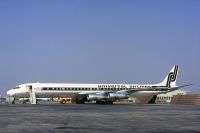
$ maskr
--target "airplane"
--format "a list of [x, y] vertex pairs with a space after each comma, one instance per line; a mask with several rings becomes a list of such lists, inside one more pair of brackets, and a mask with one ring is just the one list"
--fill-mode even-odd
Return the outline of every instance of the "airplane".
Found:
[[[158, 84], [92, 84], [70, 83], [28, 83], [19, 85], [12, 89], [8, 91], [7, 90], [7, 95], [15, 98], [29, 98], [31, 102], [31, 104], [36, 104], [38, 98], [43, 98], [64, 97], [70, 97], [74, 99], [75, 99], [76, 103], [80, 104], [84, 104], [87, 101], [96, 101], [97, 104], [113, 104], [113, 102], [117, 99], [125, 99], [129, 98], [129, 95], [134, 93], [138, 94], [139, 93], [153, 93], [158, 94], [170, 92], [178, 89], [181, 88], [192, 85], [192, 84], [185, 85], [181, 86], [177, 86], [176, 84], [179, 66], [178, 68], [178, 65], [174, 65], [170, 72], [168, 74], [162, 82]], [[62, 104], [66, 103], [65, 99], [64, 98], [61, 102]]]

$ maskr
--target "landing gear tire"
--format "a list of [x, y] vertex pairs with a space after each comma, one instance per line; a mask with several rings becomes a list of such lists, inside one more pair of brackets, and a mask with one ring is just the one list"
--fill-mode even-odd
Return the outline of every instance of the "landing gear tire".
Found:
[[62, 101], [61, 99], [61, 104], [66, 104], [67, 102], [64, 98]]
[[87, 97], [77, 97], [76, 100], [76, 104], [85, 104], [85, 102], [87, 99]]
[[26, 104], [26, 101], [23, 101], [23, 104]]
[[113, 101], [105, 101], [105, 104], [113, 104]]
[[85, 101], [83, 100], [76, 100], [76, 104], [85, 104]]
[[96, 104], [113, 104], [113, 101], [108, 100], [104, 101], [98, 100], [97, 99]]

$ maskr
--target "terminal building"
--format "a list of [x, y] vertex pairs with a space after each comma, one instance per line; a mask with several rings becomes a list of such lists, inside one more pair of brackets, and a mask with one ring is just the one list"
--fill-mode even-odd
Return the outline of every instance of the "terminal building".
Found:
[[176, 91], [169, 92], [165, 94], [158, 94], [156, 98], [155, 103], [169, 103], [167, 104], [171, 103], [171, 101], [173, 97], [173, 96], [178, 95], [185, 95], [188, 93], [184, 90], [174, 90]]
[[200, 94], [191, 94], [187, 95], [176, 95], [172, 97], [171, 104], [177, 104], [192, 105], [200, 105]]
[[174, 90], [176, 91], [169, 92], [165, 94], [157, 94], [159, 95], [151, 94], [145, 94], [135, 95], [131, 95], [131, 96], [128, 100], [129, 102], [133, 102], [135, 104], [174, 104], [191, 105], [200, 105], [200, 94], [187, 94], [188, 91], [184, 90]]
[[151, 94], [132, 94], [128, 100], [128, 101], [132, 102], [136, 104], [170, 104], [172, 99], [173, 99], [174, 96], [179, 95], [177, 96], [187, 95], [187, 91], [183, 90], [174, 90], [176, 91], [169, 92], [165, 94], [157, 94], [159, 95]]

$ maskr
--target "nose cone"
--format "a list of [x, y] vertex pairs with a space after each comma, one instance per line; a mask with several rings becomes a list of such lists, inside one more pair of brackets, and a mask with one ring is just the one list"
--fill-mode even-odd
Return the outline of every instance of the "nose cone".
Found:
[[7, 95], [9, 96], [13, 96], [14, 92], [13, 94], [13, 90], [9, 90], [8, 92], [7, 90]]

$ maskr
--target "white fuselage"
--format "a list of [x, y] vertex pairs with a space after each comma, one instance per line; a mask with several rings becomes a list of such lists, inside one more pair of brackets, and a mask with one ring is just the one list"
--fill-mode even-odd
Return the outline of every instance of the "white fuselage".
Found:
[[101, 93], [123, 91], [134, 90], [138, 90], [148, 88], [150, 89], [147, 91], [139, 91], [136, 93], [158, 93], [161, 91], [157, 90], [155, 90], [151, 87], [155, 85], [151, 85], [145, 84], [146, 85], [138, 84], [85, 84], [65, 83], [30, 83], [28, 84], [22, 84], [13, 89], [10, 90], [6, 93], [10, 96], [12, 96], [17, 98], [28, 97], [26, 98], [30, 97], [30, 91], [31, 91], [29, 87], [31, 86], [34, 90], [38, 98], [58, 97], [68, 97], [66, 96], [72, 97], [78, 94], [85, 95], [83, 94], [88, 94]]

